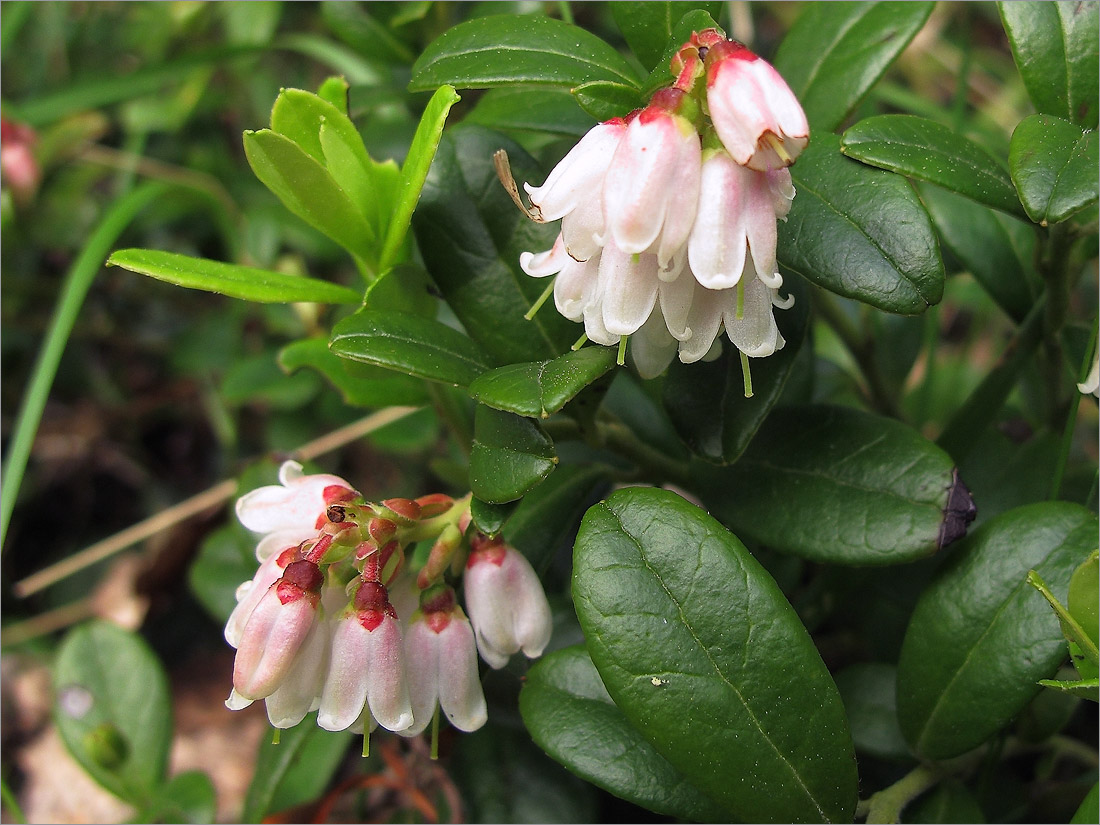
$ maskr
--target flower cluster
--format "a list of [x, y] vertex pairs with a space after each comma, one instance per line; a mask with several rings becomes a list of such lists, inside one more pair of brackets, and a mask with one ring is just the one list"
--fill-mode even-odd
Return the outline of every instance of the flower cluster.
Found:
[[662, 373], [676, 353], [685, 364], [716, 354], [716, 340], [723, 329], [744, 357], [768, 356], [785, 344], [774, 320], [773, 307], [788, 308], [793, 301], [779, 296], [782, 279], [776, 266], [776, 221], [787, 216], [795, 192], [787, 168], [807, 144], [809, 128], [799, 102], [774, 68], [742, 45], [713, 29], [695, 33], [671, 61], [675, 84], [656, 93], [645, 108], [594, 126], [552, 171], [541, 187], [525, 186], [532, 204], [529, 214], [538, 221], [562, 220], [561, 231], [550, 251], [522, 254], [520, 264], [531, 277], [556, 276], [553, 286], [555, 303], [562, 316], [584, 323], [587, 339], [610, 346], [633, 334], [631, 356], [644, 378]]
[[[244, 526], [263, 535], [256, 548], [260, 567], [252, 580], [239, 586], [236, 606], [227, 623], [224, 637], [237, 650], [228, 708], [237, 710], [263, 698], [271, 724], [278, 729], [296, 725], [315, 709], [319, 726], [331, 730], [357, 729], [367, 733], [378, 725], [408, 737], [422, 733], [440, 709], [455, 728], [471, 732], [485, 723], [488, 714], [478, 672], [477, 653], [493, 668], [502, 668], [518, 650], [530, 657], [540, 656], [552, 632], [550, 610], [539, 580], [525, 557], [498, 539], [486, 537], [470, 526], [469, 498], [457, 500], [441, 495], [369, 503], [344, 480], [332, 475], [303, 475], [301, 465], [287, 461], [280, 470], [280, 485], [261, 487], [238, 499], [237, 514]], [[423, 565], [414, 574], [405, 558], [412, 543], [431, 541], [431, 548]], [[468, 614], [460, 607], [452, 583], [461, 574]]]

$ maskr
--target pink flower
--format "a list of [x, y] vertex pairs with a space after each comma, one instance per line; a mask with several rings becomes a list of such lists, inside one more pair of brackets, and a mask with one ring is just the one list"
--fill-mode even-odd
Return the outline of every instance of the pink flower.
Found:
[[737, 41], [721, 40], [709, 46], [705, 61], [707, 72], [707, 102], [711, 119], [725, 148], [737, 163], [762, 172], [789, 166], [808, 144], [809, 128], [804, 111], [788, 85], [774, 68]]
[[626, 121], [621, 118], [615, 118], [592, 128], [564, 158], [554, 168], [541, 187], [524, 186], [536, 211], [544, 222], [548, 222], [564, 217], [588, 202], [594, 201], [599, 202], [599, 191], [611, 157], [626, 130]]
[[472, 548], [464, 577], [465, 600], [481, 657], [494, 669], [502, 668], [513, 653], [521, 650], [530, 658], [539, 657], [551, 638], [552, 624], [550, 608], [538, 577], [525, 557], [499, 540], [482, 539]]
[[234, 689], [242, 698], [255, 700], [266, 697], [276, 691], [291, 668], [302, 644], [316, 622], [322, 579], [318, 565], [307, 561], [296, 561], [288, 564], [280, 579], [269, 587], [249, 617], [243, 631], [234, 664]]
[[319, 528], [319, 520], [325, 515], [327, 506], [335, 501], [345, 501], [356, 495], [348, 482], [334, 475], [324, 474], [304, 475], [302, 465], [293, 461], [285, 461], [279, 471], [280, 485], [263, 486], [247, 493], [236, 502], [237, 517], [245, 527], [252, 531], [265, 534], [257, 546], [257, 557], [261, 562], [276, 552], [315, 536]]
[[326, 670], [329, 648], [329, 626], [324, 620], [317, 620], [313, 624], [290, 668], [276, 690], [265, 698], [265, 704], [270, 724], [277, 728], [289, 728], [299, 724], [310, 711], [317, 709], [324, 675]]
[[479, 677], [474, 634], [469, 621], [455, 602], [454, 591], [448, 587], [429, 601], [414, 616], [405, 639], [410, 694], [414, 721], [412, 727], [400, 732], [405, 736], [418, 736], [432, 720], [437, 704], [455, 728], [468, 732], [476, 730], [487, 722], [487, 708]]
[[321, 695], [317, 724], [326, 729], [335, 731], [347, 729], [366, 711], [383, 727], [392, 731], [404, 731], [414, 722], [409, 696], [403, 653], [401, 628], [384, 586], [377, 582], [362, 582], [354, 599], [337, 623], [332, 638], [329, 665]]
[[603, 185], [603, 210], [607, 232], [624, 254], [655, 253], [661, 272], [667, 272], [687, 239], [695, 218], [700, 180], [700, 138], [690, 120], [676, 113], [684, 100], [684, 93], [676, 89], [668, 89], [657, 92], [649, 105], [631, 121], [610, 162]]
[[281, 553], [269, 555], [261, 564], [252, 580], [241, 584], [237, 589], [236, 596], [238, 601], [227, 622], [224, 633], [227, 642], [234, 648], [239, 647], [242, 635], [249, 618], [269, 589], [282, 576], [285, 566], [297, 557], [295, 550], [289, 549]]

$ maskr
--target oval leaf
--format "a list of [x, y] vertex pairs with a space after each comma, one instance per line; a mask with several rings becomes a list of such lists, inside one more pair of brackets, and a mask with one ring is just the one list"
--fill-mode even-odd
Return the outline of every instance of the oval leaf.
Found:
[[340, 357], [329, 349], [328, 341], [323, 338], [311, 338], [298, 341], [286, 346], [278, 354], [278, 364], [285, 372], [292, 372], [303, 367], [309, 367], [321, 373], [340, 393], [346, 403], [361, 407], [377, 407], [426, 404], [428, 400], [424, 386], [421, 381], [410, 376], [397, 374], [389, 369], [370, 367], [358, 367], [368, 374], [356, 374], [355, 365]]
[[645, 106], [646, 100], [636, 87], [609, 81], [595, 81], [572, 88], [571, 92], [582, 109], [591, 116], [601, 122], [612, 118], [625, 116], [634, 110]]
[[924, 25], [935, 3], [929, 2], [830, 2], [808, 4], [779, 47], [773, 62], [802, 103], [812, 128], [821, 131], [834, 131]]
[[615, 364], [616, 353], [614, 348], [592, 346], [568, 353], [552, 360], [526, 364], [515, 364], [495, 369], [480, 376], [469, 387], [470, 396], [489, 407], [533, 418], [546, 418], [562, 409], [577, 393], [609, 371]]
[[713, 476], [702, 488], [704, 499], [724, 524], [771, 547], [816, 561], [857, 565], [896, 564], [929, 555], [965, 531], [968, 496], [955, 475], [949, 455], [901, 422], [849, 408], [812, 406], [775, 409], [738, 462], [729, 468], [712, 470]]
[[91, 777], [113, 793], [132, 803], [146, 798], [164, 780], [172, 734], [172, 715], [168, 680], [156, 655], [141, 638], [109, 622], [96, 620], [78, 627], [65, 636], [54, 669], [54, 713], [59, 732], [70, 752]]
[[1019, 216], [1024, 213], [1008, 172], [996, 158], [981, 146], [935, 121], [909, 115], [880, 115], [861, 120], [844, 133], [841, 144], [843, 154], [865, 163], [938, 185], [994, 208]]
[[446, 83], [459, 88], [484, 88], [501, 85], [528, 84], [558, 85], [572, 87], [594, 80], [611, 80], [637, 86], [638, 79], [629, 64], [608, 44], [592, 33], [563, 21], [536, 15], [494, 15], [464, 22], [448, 30], [428, 46], [414, 64], [410, 91], [426, 91]]
[[1058, 619], [1042, 596], [1026, 582], [1028, 570], [1036, 570], [1060, 599], [1065, 595], [1073, 572], [1096, 545], [1097, 517], [1081, 506], [1057, 501], [1019, 507], [993, 519], [974, 532], [926, 588], [913, 612], [898, 663], [898, 711], [903, 733], [919, 755], [934, 759], [954, 757], [980, 744], [1019, 714], [1039, 691], [1038, 679], [1052, 676], [1066, 657], [1066, 646]]
[[929, 216], [906, 179], [885, 171], [873, 169], [843, 157], [837, 136], [818, 133], [791, 170], [797, 193], [787, 221], [778, 225], [778, 257], [782, 266], [831, 291], [897, 314], [916, 314], [941, 301], [945, 274]]
[[478, 405], [475, 413], [474, 436], [470, 458], [470, 478], [471, 490], [476, 497], [491, 504], [505, 503], [519, 498], [542, 482], [550, 473], [557, 462], [553, 442], [534, 420]]
[[245, 131], [244, 142], [246, 156], [255, 174], [279, 199], [287, 209], [364, 261], [372, 263], [375, 259], [373, 247], [376, 236], [363, 214], [322, 163], [310, 155], [291, 139], [270, 130]]
[[688, 781], [722, 804], [739, 821], [851, 821], [857, 796], [855, 763], [843, 709], [837, 690], [805, 628], [773, 580], [737, 539], [706, 514], [677, 495], [664, 490], [635, 488], [616, 492], [586, 513], [574, 549], [573, 597], [591, 656], [610, 695], [629, 721]]
[[712, 18], [718, 18], [723, 5], [719, 2], [672, 2], [661, 0], [642, 2], [614, 2], [609, 8], [616, 23], [634, 54], [647, 70], [651, 70], [660, 63], [674, 30], [674, 25], [686, 14], [695, 9], [704, 9]]
[[489, 363], [477, 345], [460, 331], [432, 319], [403, 312], [363, 309], [335, 324], [329, 346], [337, 356], [402, 372], [417, 377], [464, 387], [489, 368]]
[[1096, 128], [1098, 119], [1097, 99], [1100, 88], [1096, 66], [1100, 48], [1098, 4], [1094, 2], [999, 2], [998, 6], [1017, 66], [1033, 104], [1039, 112], [1057, 116], [1087, 128]]
[[487, 91], [480, 96], [473, 110], [466, 115], [463, 122], [474, 123], [493, 129], [543, 132], [579, 138], [595, 125], [595, 119], [580, 108], [578, 102], [568, 90], [553, 88], [540, 89], [524, 88], [495, 88]]
[[1020, 122], [1011, 137], [1009, 163], [1012, 178], [1028, 216], [1042, 225], [1061, 221], [1098, 200], [1098, 190], [1095, 172], [1100, 160], [1096, 130], [1083, 130], [1074, 124], [1050, 115], [1033, 115]]
[[180, 286], [223, 294], [233, 298], [266, 303], [280, 303], [303, 302], [351, 304], [360, 302], [360, 296], [350, 289], [327, 281], [227, 263], [156, 250], [140, 249], [125, 249], [114, 252], [106, 263]]
[[587, 652], [582, 646], [558, 651], [544, 658], [528, 671], [520, 695], [520, 712], [533, 740], [546, 752], [577, 775], [619, 797], [658, 813], [698, 821], [723, 821], [727, 816], [723, 809], [695, 788], [645, 740], [613, 702]]
[[777, 314], [777, 323], [786, 342], [783, 349], [766, 358], [751, 359], [750, 365], [753, 394], [751, 398], [744, 397], [744, 380], [741, 361], [735, 348], [726, 346], [717, 360], [686, 365], [674, 360], [663, 388], [664, 405], [681, 439], [700, 457], [717, 464], [729, 464], [737, 460], [780, 397], [793, 368], [806, 331], [809, 300], [804, 289], [791, 292], [797, 294], [794, 309]]
[[506, 149], [517, 181], [541, 182], [543, 177], [532, 158], [515, 142], [481, 127], [460, 125], [444, 134], [412, 222], [426, 268], [445, 299], [470, 334], [498, 364], [547, 360], [565, 352], [581, 333], [576, 326], [547, 307], [528, 321], [523, 316], [543, 292], [545, 282], [528, 276], [518, 265], [522, 251], [539, 251], [551, 248], [556, 228], [533, 223], [516, 209], [497, 177], [492, 155], [500, 148]]

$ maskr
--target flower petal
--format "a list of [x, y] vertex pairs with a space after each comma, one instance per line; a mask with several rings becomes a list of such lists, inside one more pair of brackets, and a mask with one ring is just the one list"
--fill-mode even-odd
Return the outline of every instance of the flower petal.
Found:
[[616, 336], [632, 334], [644, 324], [655, 304], [659, 282], [657, 276], [657, 261], [654, 255], [629, 254], [610, 243], [602, 253], [599, 271], [603, 324], [609, 334]]

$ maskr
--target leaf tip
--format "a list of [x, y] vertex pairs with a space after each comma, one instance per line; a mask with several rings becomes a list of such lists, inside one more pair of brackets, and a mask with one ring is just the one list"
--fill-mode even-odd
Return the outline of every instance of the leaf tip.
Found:
[[950, 484], [936, 545], [937, 550], [942, 549], [965, 535], [968, 527], [976, 519], [977, 509], [968, 487], [960, 480], [957, 467], [952, 469], [952, 480]]

